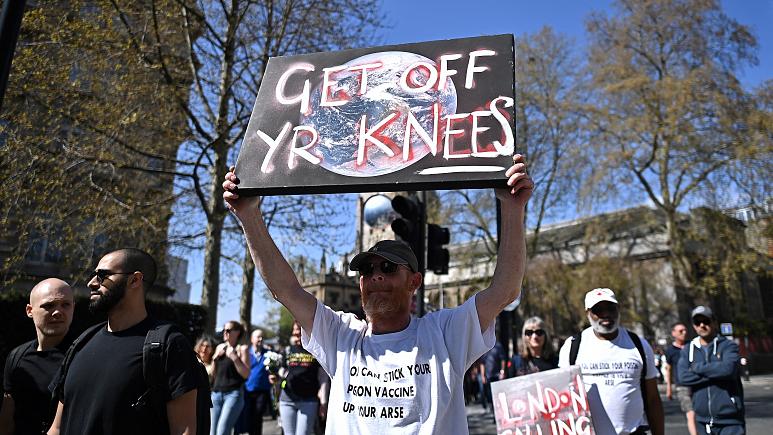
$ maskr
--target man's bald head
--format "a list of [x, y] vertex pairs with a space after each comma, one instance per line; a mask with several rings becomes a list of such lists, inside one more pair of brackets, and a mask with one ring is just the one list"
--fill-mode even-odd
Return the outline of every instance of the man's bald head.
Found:
[[262, 330], [258, 328], [258, 329], [253, 330], [252, 334], [251, 335], [251, 342], [253, 346], [258, 347], [262, 345], [264, 334]]
[[30, 301], [26, 308], [26, 313], [33, 321], [37, 330], [39, 341], [44, 337], [56, 338], [60, 339], [66, 335], [72, 321], [74, 309], [74, 297], [72, 288], [65, 281], [55, 278], [50, 278], [40, 282], [34, 286], [30, 293]]
[[30, 293], [30, 299], [29, 304], [34, 306], [39, 301], [42, 296], [52, 292], [61, 292], [72, 296], [73, 292], [72, 289], [67, 282], [57, 278], [49, 278], [40, 282], [34, 286]]

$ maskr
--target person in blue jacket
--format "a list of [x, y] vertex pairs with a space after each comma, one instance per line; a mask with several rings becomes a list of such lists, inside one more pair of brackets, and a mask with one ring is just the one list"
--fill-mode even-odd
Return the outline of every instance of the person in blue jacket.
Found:
[[269, 370], [269, 360], [266, 355], [269, 349], [263, 346], [264, 332], [260, 328], [253, 330], [250, 339], [251, 344], [249, 348], [250, 356], [250, 373], [245, 383], [245, 400], [243, 409], [236, 426], [236, 433], [247, 433], [251, 435], [263, 435], [263, 417], [265, 413], [272, 404], [271, 399], [271, 390], [273, 382], [271, 378], [275, 376]]
[[727, 435], [745, 434], [745, 427], [743, 395], [739, 369], [740, 360], [739, 349], [736, 343], [716, 333], [718, 329], [716, 319], [711, 309], [704, 306], [698, 306], [692, 312], [692, 324], [698, 336], [682, 349], [682, 354], [678, 363], [678, 377], [681, 385], [691, 386], [694, 412], [699, 433]]

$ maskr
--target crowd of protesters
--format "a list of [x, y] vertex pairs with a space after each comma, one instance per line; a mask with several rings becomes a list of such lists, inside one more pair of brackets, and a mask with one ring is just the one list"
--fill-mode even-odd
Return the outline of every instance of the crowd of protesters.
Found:
[[200, 337], [194, 347], [201, 363], [207, 368], [212, 392], [211, 434], [221, 435], [232, 434], [262, 435], [264, 418], [279, 419], [284, 435], [311, 434], [324, 430], [329, 378], [316, 361], [300, 344], [300, 327], [294, 321], [288, 345], [282, 348], [264, 343], [264, 332], [261, 328], [254, 329], [250, 335], [249, 345], [242, 343], [247, 333], [238, 321], [228, 321], [222, 329], [222, 342], [218, 344], [210, 337]]
[[[653, 350], [648, 342], [633, 332], [621, 327], [618, 302], [612, 290], [601, 288], [589, 291], [585, 298], [586, 313], [590, 327], [563, 342], [559, 357], [543, 320], [536, 316], [524, 321], [521, 337], [514, 341], [518, 344], [512, 357], [508, 360], [501, 344], [497, 343], [465, 375], [465, 401], [470, 404], [477, 402], [485, 409], [491, 409], [490, 381], [527, 375], [570, 365], [579, 365], [588, 392], [595, 433], [600, 434], [625, 434], [664, 433], [663, 409], [657, 383], [665, 383], [667, 400], [678, 400], [690, 434], [745, 434], [741, 357], [734, 342], [718, 334], [718, 324], [712, 310], [705, 306], [698, 306], [691, 312], [691, 323], [697, 336], [691, 341], [687, 341], [688, 330], [685, 322], [676, 322], [671, 327], [672, 342], [664, 349]], [[632, 367], [628, 374], [608, 367]], [[625, 361], [632, 364], [612, 364]]]
[[[612, 289], [596, 288], [585, 294], [584, 307], [589, 327], [564, 341], [558, 354], [544, 320], [533, 316], [524, 322], [517, 352], [510, 358], [495, 336], [495, 319], [504, 307], [519, 299], [525, 268], [524, 210], [533, 188], [523, 157], [517, 154], [507, 172], [507, 188], [495, 191], [501, 206], [502, 228], [497, 264], [489, 286], [456, 308], [437, 311], [419, 318], [411, 314], [411, 301], [422, 280], [415, 254], [405, 243], [385, 239], [351, 259], [350, 270], [358, 272], [365, 320], [329, 309], [303, 289], [265, 228], [256, 198], [239, 198], [237, 176], [229, 171], [223, 183], [227, 205], [241, 223], [252, 257], [270, 292], [296, 318], [287, 348], [269, 349], [259, 328], [250, 332], [236, 320], [224, 323], [221, 342], [204, 336], [193, 345], [173, 326], [148, 316], [144, 296], [158, 273], [152, 256], [133, 247], [112, 252], [100, 259], [89, 280], [91, 312], [107, 314], [107, 321], [88, 329], [75, 339], [67, 334], [73, 314], [73, 291], [63, 280], [46, 279], [32, 289], [27, 309], [38, 338], [13, 350], [7, 358], [4, 375], [4, 398], [0, 414], [0, 434], [20, 434], [261, 434], [264, 415], [279, 416], [284, 434], [338, 433], [467, 433], [465, 402], [477, 394], [484, 406], [491, 405], [490, 384], [502, 379], [578, 365], [588, 393], [596, 434], [664, 434], [664, 415], [657, 384], [660, 374], [651, 345], [637, 334], [621, 326], [620, 305]], [[738, 345], [717, 333], [717, 320], [710, 308], [698, 305], [690, 317], [697, 337], [687, 343], [684, 323], [672, 327], [673, 344], [663, 356], [668, 398], [678, 397], [693, 433], [732, 435], [745, 433]]]
[[[262, 434], [263, 417], [279, 418], [285, 435], [314, 433], [324, 428], [329, 384], [329, 378], [314, 357], [301, 346], [301, 326], [294, 321], [288, 346], [283, 349], [264, 344], [264, 331], [256, 328], [250, 335], [250, 344], [239, 344], [246, 332], [238, 321], [229, 321], [223, 327], [221, 343], [208, 336], [200, 337], [193, 348], [198, 360], [205, 368], [212, 391], [211, 434]], [[608, 289], [593, 289], [586, 297], [586, 307], [591, 328], [565, 341], [559, 360], [550, 332], [541, 318], [532, 316], [524, 321], [516, 352], [508, 359], [501, 343], [497, 343], [469, 369], [464, 387], [467, 401], [478, 400], [485, 407], [491, 407], [490, 384], [497, 380], [551, 370], [567, 364], [580, 364], [586, 383], [596, 386], [603, 407], [592, 410], [597, 433], [605, 433], [601, 427], [605, 420], [615, 428], [608, 433], [645, 433], [646, 427], [653, 433], [659, 433], [651, 424], [661, 424], [659, 396], [651, 383], [659, 376], [656, 363], [645, 368], [645, 391], [638, 390], [642, 384], [631, 381], [623, 390], [618, 385], [606, 389], [605, 374], [592, 371], [594, 358], [608, 362], [616, 358], [637, 359], [638, 349], [631, 339], [634, 333], [619, 327], [619, 311], [614, 293]], [[701, 305], [692, 312], [692, 323], [698, 336], [688, 344], [686, 323], [678, 322], [671, 326], [672, 341], [663, 352], [663, 379], [666, 385], [666, 398], [678, 400], [685, 415], [690, 433], [744, 433], [743, 396], [738, 369], [738, 353], [732, 342], [717, 334], [713, 311]], [[5, 397], [0, 415], [0, 434], [44, 433], [50, 426], [57, 411], [49, 399], [49, 387], [73, 340], [67, 336], [74, 305], [71, 288], [60, 279], [46, 279], [32, 289], [27, 311], [35, 326], [37, 339], [18, 347], [8, 358], [4, 381]], [[637, 360], [656, 362], [660, 360], [645, 341], [639, 338], [646, 357]], [[584, 345], [570, 361], [572, 343], [581, 338]], [[716, 391], [710, 396], [715, 404], [710, 404], [709, 389], [712, 385]], [[111, 278], [106, 276], [93, 279], [106, 281]], [[629, 379], [636, 381], [638, 373]]]
[[[0, 434], [111, 434], [162, 433], [261, 434], [263, 418], [267, 413], [275, 418], [280, 409], [285, 434], [307, 434], [324, 427], [323, 410], [327, 402], [327, 377], [316, 361], [300, 345], [300, 331], [296, 322], [288, 348], [275, 351], [263, 343], [263, 330], [254, 329], [249, 345], [242, 343], [246, 331], [238, 321], [225, 323], [221, 343], [208, 336], [200, 337], [192, 347], [176, 329], [164, 334], [165, 350], [158, 371], [163, 374], [156, 392], [146, 372], [153, 370], [145, 350], [147, 338], [165, 324], [154, 319], [145, 311], [144, 294], [156, 275], [155, 262], [146, 252], [131, 248], [112, 252], [103, 257], [92, 274], [89, 284], [91, 291], [90, 312], [107, 314], [108, 321], [94, 326], [77, 338], [69, 333], [75, 306], [72, 288], [64, 281], [53, 278], [40, 281], [30, 292], [26, 312], [34, 326], [37, 338], [13, 349], [6, 359], [3, 381], [3, 400], [0, 409]], [[294, 399], [303, 411], [296, 415], [292, 410]]]

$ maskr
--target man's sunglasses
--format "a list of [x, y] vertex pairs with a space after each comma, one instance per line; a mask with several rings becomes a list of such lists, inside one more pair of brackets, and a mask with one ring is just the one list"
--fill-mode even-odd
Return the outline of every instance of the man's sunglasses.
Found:
[[381, 273], [386, 274], [392, 274], [397, 272], [399, 265], [393, 262], [386, 260], [376, 263], [363, 263], [359, 268], [359, 272], [361, 276], [368, 276], [373, 274], [377, 266]]
[[130, 275], [135, 272], [116, 272], [107, 270], [99, 269], [96, 270], [91, 272], [88, 277], [89, 282], [96, 277], [97, 282], [101, 285], [105, 279], [113, 275]]
[[534, 334], [535, 334], [539, 337], [541, 337], [545, 335], [545, 331], [542, 329], [530, 330], [532, 329], [527, 329], [524, 331], [524, 335], [529, 337]]
[[694, 326], [699, 326], [702, 324], [707, 326], [711, 326], [711, 319], [710, 319], [703, 317], [696, 317], [692, 322]]
[[609, 304], [605, 306], [599, 306], [598, 304], [591, 308], [590, 309], [591, 313], [597, 316], [601, 316], [604, 314], [614, 314], [618, 312], [618, 308], [616, 304]]

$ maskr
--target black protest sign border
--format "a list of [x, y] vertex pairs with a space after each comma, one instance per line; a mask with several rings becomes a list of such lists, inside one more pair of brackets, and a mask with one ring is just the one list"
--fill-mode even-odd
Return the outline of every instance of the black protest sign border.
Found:
[[[511, 155], [515, 143], [514, 114], [514, 41], [512, 35], [491, 36], [357, 49], [334, 52], [272, 58], [266, 70], [236, 166], [236, 173], [241, 181], [239, 192], [243, 195], [278, 195], [504, 187], [506, 179], [503, 171], [512, 164]], [[325, 68], [333, 70], [353, 60], [378, 57], [391, 52], [414, 54], [435, 62], [436, 72], [451, 81], [456, 93], [454, 101], [456, 108], [452, 115], [458, 123], [449, 125], [461, 133], [443, 138], [445, 118], [434, 112], [439, 126], [429, 132], [436, 132], [436, 155], [428, 154], [399, 170], [381, 175], [349, 176], [331, 171], [309, 161], [292, 147], [301, 148], [293, 136], [309, 132], [292, 130], [304, 128], [303, 120], [325, 112], [329, 107], [318, 107], [322, 100], [320, 88], [333, 82], [335, 75], [328, 73], [329, 82], [325, 82]], [[350, 141], [345, 149], [355, 165], [364, 154], [364, 164], [375, 166], [368, 159], [369, 146], [375, 148], [372, 143], [367, 142], [363, 155], [355, 155], [359, 148]], [[479, 145], [472, 150], [471, 139], [475, 121], [478, 125], [476, 140]], [[353, 138], [362, 124], [344, 126]], [[330, 85], [327, 102], [335, 101], [334, 87]], [[439, 104], [423, 110], [444, 111], [444, 106]], [[320, 138], [325, 134], [339, 135], [339, 130], [317, 133]], [[374, 120], [366, 122], [370, 129], [380, 119], [374, 115]], [[304, 90], [306, 95], [306, 113], [302, 112]], [[324, 161], [327, 156], [317, 151], [315, 155]], [[470, 155], [473, 150], [481, 151], [476, 158]], [[509, 153], [501, 152], [509, 142]], [[398, 147], [392, 161], [400, 157]], [[475, 119], [471, 114], [484, 114]], [[288, 167], [292, 158], [294, 167]]]

